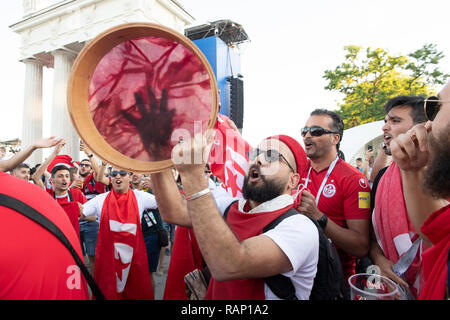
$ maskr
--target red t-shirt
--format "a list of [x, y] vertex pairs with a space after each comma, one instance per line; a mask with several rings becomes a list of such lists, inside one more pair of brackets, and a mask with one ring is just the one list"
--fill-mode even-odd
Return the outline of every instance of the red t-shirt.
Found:
[[[346, 220], [353, 219], [370, 219], [370, 186], [367, 180], [361, 172], [341, 159], [339, 159], [327, 180], [319, 199], [318, 209], [325, 214], [330, 219], [341, 227], [347, 227]], [[329, 168], [326, 168], [319, 172], [312, 169], [310, 175], [307, 187], [317, 200], [317, 194]], [[346, 278], [355, 273], [355, 268], [356, 262], [355, 257], [337, 248], [340, 256]]]
[[[0, 223], [0, 299], [58, 299], [62, 300], [71, 299], [88, 299], [88, 293], [85, 280], [68, 250], [55, 236], [41, 226], [14, 210], [0, 206], [0, 215], [2, 223]], [[82, 257], [80, 242], [68, 218], [60, 206], [43, 190], [35, 185], [13, 177], [0, 171], [0, 193], [14, 197], [28, 204], [52, 221], [66, 236], [79, 256]]]
[[68, 193], [64, 196], [55, 196], [53, 190], [47, 188], [46, 190], [50, 195], [52, 197], [57, 201], [64, 210], [72, 224], [78, 236], [79, 236], [79, 222], [80, 210], [77, 203], [78, 202], [82, 204], [86, 203], [87, 201], [86, 197], [83, 194], [80, 189], [76, 188], [70, 188], [70, 192], [72, 200], [69, 199]]
[[[69, 189], [73, 199], [71, 200], [74, 202], [78, 202], [82, 204], [86, 203], [87, 201], [86, 197], [84, 195], [80, 189], [76, 188], [71, 188]], [[50, 195], [52, 197], [56, 199], [58, 203], [62, 204], [60, 203], [70, 202], [69, 200], [68, 193], [67, 195], [62, 197], [58, 196], [54, 196], [54, 191], [51, 189], [47, 188], [46, 190]]]

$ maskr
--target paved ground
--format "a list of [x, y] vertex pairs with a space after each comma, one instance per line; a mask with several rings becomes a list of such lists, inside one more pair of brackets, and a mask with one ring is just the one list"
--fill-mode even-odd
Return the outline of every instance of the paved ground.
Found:
[[153, 273], [153, 275], [155, 283], [155, 300], [162, 300], [162, 299], [164, 292], [165, 284], [167, 276], [168, 269], [170, 261], [170, 256], [165, 255], [163, 265], [163, 275], [161, 276], [156, 273]]
[[[163, 271], [162, 275], [158, 275], [157, 273], [153, 273], [153, 275], [155, 283], [155, 300], [162, 300], [164, 292], [165, 284], [167, 276], [168, 269], [170, 261], [170, 255], [165, 255], [163, 263]], [[89, 264], [87, 256], [86, 257], [85, 255], [84, 260], [86, 263], [86, 265], [89, 269]], [[89, 287], [88, 288], [90, 294], [92, 292], [91, 291]]]

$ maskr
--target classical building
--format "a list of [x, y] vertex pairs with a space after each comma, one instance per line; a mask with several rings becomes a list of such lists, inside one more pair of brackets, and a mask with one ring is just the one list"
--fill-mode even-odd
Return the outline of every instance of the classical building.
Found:
[[[176, 0], [23, 0], [24, 15], [20, 21], [10, 26], [13, 31], [21, 35], [20, 59], [26, 66], [22, 141], [23, 146], [27, 146], [42, 137], [43, 108], [42, 104], [43, 74], [43, 67], [54, 69], [51, 135], [64, 138], [67, 142], [65, 151], [76, 159], [79, 153], [79, 138], [71, 123], [67, 108], [66, 95], [67, 83], [73, 61], [86, 43], [107, 29], [120, 24], [132, 22], [151, 22], [161, 24], [183, 33], [185, 26], [193, 23], [194, 19]], [[28, 161], [32, 164], [42, 162], [42, 154], [39, 150]]]

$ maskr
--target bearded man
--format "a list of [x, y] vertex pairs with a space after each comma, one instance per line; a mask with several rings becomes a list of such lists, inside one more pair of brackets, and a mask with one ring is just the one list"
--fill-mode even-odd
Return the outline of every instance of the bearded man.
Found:
[[[151, 175], [155, 193], [163, 219], [167, 222], [193, 228], [202, 255], [211, 272], [212, 278], [209, 284], [206, 299], [260, 299], [279, 299], [265, 282], [264, 278], [281, 274], [289, 278], [294, 286], [296, 299], [309, 299], [317, 268], [319, 244], [318, 239], [318, 231], [313, 222], [303, 215], [295, 214], [281, 221], [274, 229], [264, 232], [264, 227], [294, 207], [293, 191], [297, 189], [306, 165], [306, 156], [304, 150], [295, 139], [282, 135], [270, 137], [264, 140], [250, 152], [250, 161], [244, 184], [243, 193], [245, 198], [238, 201], [225, 195], [213, 198], [204, 171], [209, 152], [206, 146], [208, 138], [198, 135], [192, 140], [182, 142], [173, 149], [172, 158], [180, 175], [186, 197], [181, 196], [170, 170]], [[227, 211], [226, 222], [222, 216]], [[201, 157], [202, 161], [193, 161]]]

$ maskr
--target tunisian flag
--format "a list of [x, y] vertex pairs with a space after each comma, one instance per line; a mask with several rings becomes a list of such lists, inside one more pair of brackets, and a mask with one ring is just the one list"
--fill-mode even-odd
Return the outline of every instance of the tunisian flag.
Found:
[[102, 208], [96, 252], [96, 263], [94, 273], [94, 278], [107, 299], [115, 300], [130, 299], [148, 299], [153, 300], [154, 298], [148, 266], [145, 244], [141, 229], [137, 200], [133, 191], [131, 190], [124, 194], [117, 193], [112, 190], [107, 196]]
[[[226, 116], [219, 114], [214, 128], [216, 131], [215, 140], [210, 152], [209, 162], [212, 173], [222, 181], [222, 186], [231, 196], [242, 198], [242, 188], [248, 161], [248, 151], [250, 148], [249, 144], [228, 124]], [[176, 229], [171, 261], [169, 268], [164, 295], [164, 300], [178, 300], [187, 299], [184, 278], [186, 274], [198, 268], [203, 268], [203, 262], [201, 253], [194, 235], [193, 229], [178, 226]]]
[[248, 163], [248, 152], [251, 147], [227, 122], [228, 117], [219, 113], [214, 129], [217, 130], [209, 158], [209, 162], [212, 174], [218, 177], [223, 182], [222, 186], [231, 196], [242, 198], [242, 187]]

